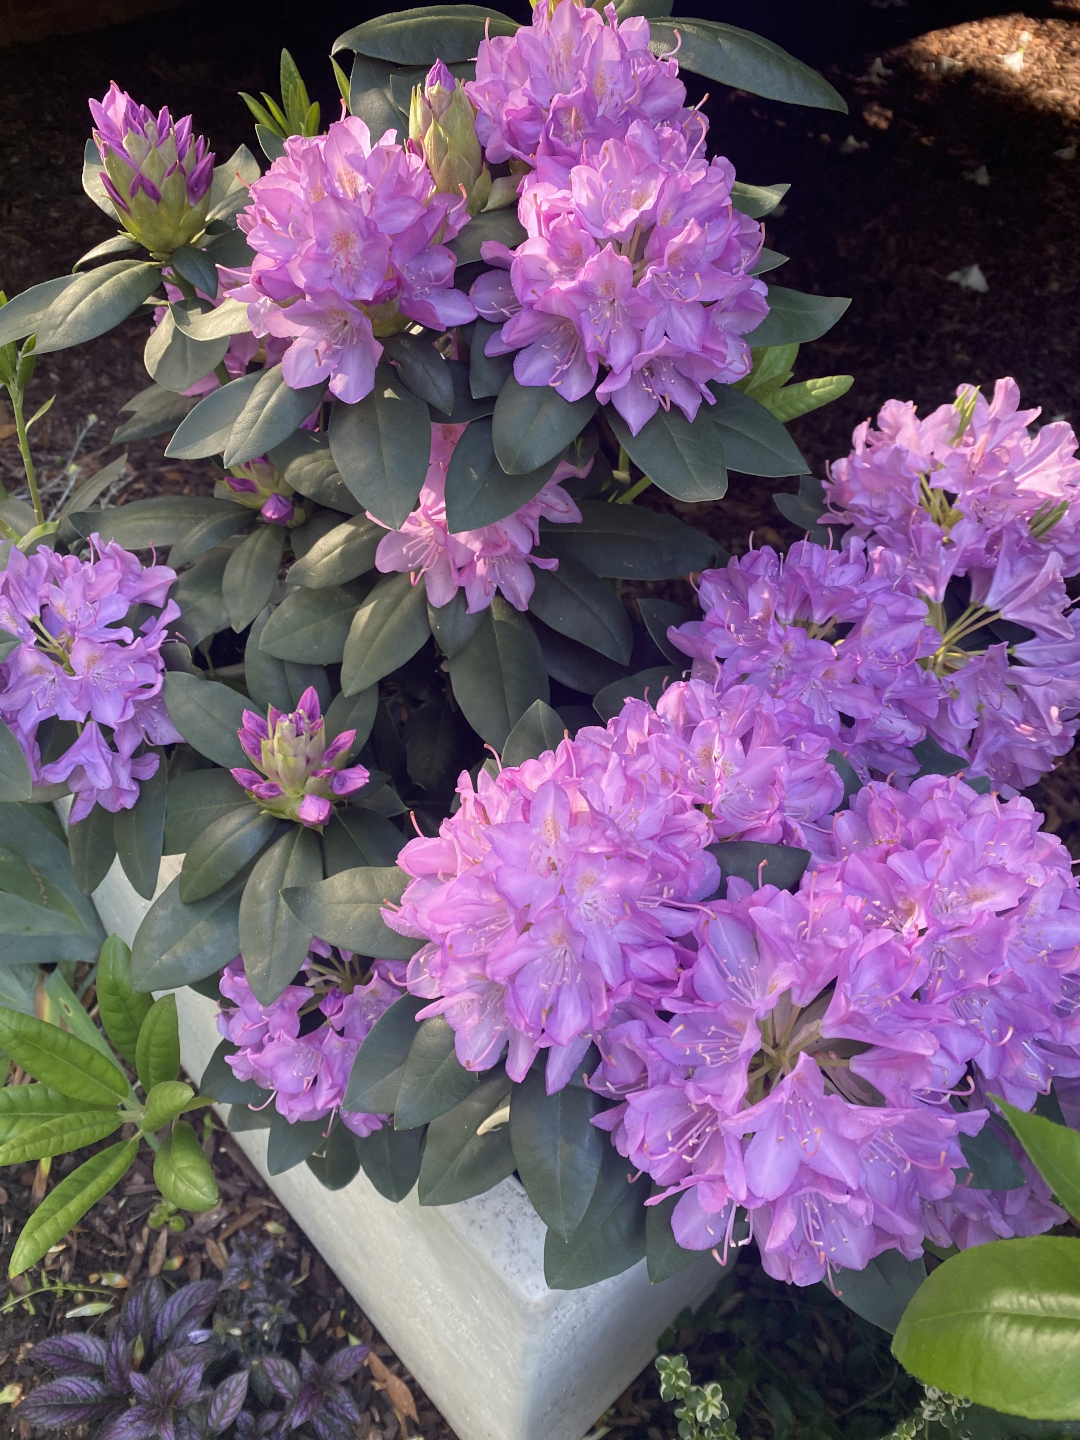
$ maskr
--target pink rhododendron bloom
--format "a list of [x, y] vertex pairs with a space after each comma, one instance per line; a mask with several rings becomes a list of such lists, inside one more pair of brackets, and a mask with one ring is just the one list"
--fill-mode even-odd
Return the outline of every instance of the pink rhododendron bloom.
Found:
[[429, 467], [417, 506], [399, 530], [391, 531], [380, 542], [376, 555], [376, 567], [385, 573], [410, 571], [416, 584], [422, 575], [430, 604], [437, 609], [447, 604], [459, 589], [464, 589], [470, 614], [487, 608], [497, 590], [518, 610], [526, 611], [535, 585], [532, 566], [554, 571], [559, 561], [531, 554], [538, 541], [540, 519], [564, 523], [581, 521], [580, 511], [559, 482], [588, 474], [592, 461], [581, 468], [563, 460], [535, 497], [504, 520], [475, 530], [449, 533], [446, 520], [445, 487], [447, 470], [454, 448], [467, 426], [435, 423], [432, 427], [432, 445]]
[[470, 321], [476, 313], [464, 293], [453, 288], [455, 258], [444, 242], [454, 237], [469, 218], [464, 198], [437, 192], [419, 146], [401, 147], [390, 131], [374, 143], [363, 120], [350, 116], [331, 125], [327, 135], [286, 139], [285, 152], [251, 188], [251, 203], [237, 219], [257, 255], [249, 270], [228, 275], [233, 297], [247, 302], [253, 334], [290, 342], [282, 360], [284, 379], [296, 389], [328, 380], [331, 393], [351, 404], [370, 392], [383, 346], [375, 336], [393, 334], [411, 320], [438, 329]]
[[[21, 641], [0, 666], [0, 715], [16, 735], [36, 784], [67, 783], [76, 797], [69, 819], [76, 824], [98, 803], [111, 812], [133, 807], [139, 795], [138, 782], [157, 772], [159, 756], [141, 748], [177, 742], [182, 738], [169, 720], [161, 696], [165, 668], [160, 652], [169, 624], [180, 615], [179, 606], [166, 596], [177, 575], [168, 566], [143, 567], [135, 555], [91, 535], [89, 561], [40, 548], [28, 558], [14, 547], [0, 576], [0, 627]], [[80, 731], [61, 754], [44, 763], [38, 728], [48, 719], [78, 724]], [[123, 622], [132, 606], [141, 603], [160, 611], [144, 620], [137, 635]]]

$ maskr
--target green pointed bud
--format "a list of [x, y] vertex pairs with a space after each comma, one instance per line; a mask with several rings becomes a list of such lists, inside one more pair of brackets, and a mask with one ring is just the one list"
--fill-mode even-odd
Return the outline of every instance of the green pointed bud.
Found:
[[475, 215], [486, 206], [491, 190], [491, 179], [475, 129], [475, 111], [461, 83], [454, 78], [442, 61], [437, 61], [426, 76], [425, 85], [414, 87], [410, 109], [410, 138], [421, 144], [438, 193], [459, 193], [464, 189], [470, 214]]

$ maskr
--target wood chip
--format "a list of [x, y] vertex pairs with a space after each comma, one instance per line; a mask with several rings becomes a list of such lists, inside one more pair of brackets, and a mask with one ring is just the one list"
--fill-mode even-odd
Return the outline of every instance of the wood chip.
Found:
[[159, 1274], [166, 1259], [170, 1232], [163, 1226], [155, 1240], [147, 1267], [148, 1274], [152, 1277]]
[[391, 1402], [400, 1425], [403, 1437], [413, 1433], [408, 1424], [408, 1420], [412, 1420], [416, 1428], [419, 1429], [419, 1419], [411, 1390], [404, 1380], [394, 1374], [372, 1349], [366, 1358], [366, 1362], [372, 1374], [375, 1387], [384, 1390]]
[[227, 1254], [219, 1243], [208, 1235], [205, 1241], [205, 1251], [208, 1258], [215, 1267], [220, 1271], [224, 1270], [227, 1260]]
[[260, 1215], [266, 1207], [264, 1202], [260, 1201], [252, 1205], [239, 1216], [228, 1224], [221, 1233], [220, 1240], [224, 1241], [243, 1228]]

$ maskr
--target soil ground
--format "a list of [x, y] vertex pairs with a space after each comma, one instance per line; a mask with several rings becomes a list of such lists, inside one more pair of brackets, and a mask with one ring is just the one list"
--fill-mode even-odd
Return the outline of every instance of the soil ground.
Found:
[[[717, 87], [708, 102], [714, 145], [728, 153], [745, 181], [793, 183], [784, 208], [767, 220], [767, 244], [793, 257], [777, 280], [798, 289], [853, 297], [850, 311], [828, 336], [803, 351], [795, 378], [843, 373], [856, 377], [848, 396], [791, 427], [815, 473], [848, 450], [852, 428], [893, 395], [933, 408], [971, 380], [989, 389], [998, 375], [1015, 375], [1027, 403], [1080, 426], [1076, 331], [1080, 279], [1075, 240], [1080, 224], [1080, 0], [1031, 0], [1028, 10], [933, 0], [840, 0], [829, 6], [732, 0], [722, 18], [763, 31], [824, 70], [851, 104], [849, 116], [776, 105]], [[328, 115], [336, 112], [335, 92], [323, 59], [335, 34], [382, 8], [325, 0], [316, 12], [294, 1], [199, 0], [125, 26], [0, 51], [0, 283], [10, 295], [69, 269], [75, 257], [108, 235], [109, 223], [83, 197], [78, 175], [88, 126], [85, 97], [102, 94], [112, 78], [150, 104], [192, 114], [221, 157], [254, 138], [237, 90], [275, 89], [276, 53], [287, 43]], [[66, 484], [73, 463], [87, 476], [116, 457], [108, 442], [122, 403], [145, 386], [140, 323], [132, 322], [88, 346], [41, 359], [31, 402], [58, 398], [34, 434], [42, 468], [55, 485]], [[75, 1285], [114, 1269], [134, 1275], [168, 1260], [144, 1226], [152, 1193], [140, 1183], [97, 1207], [70, 1246], [52, 1258], [52, 1275]], [[165, 1243], [187, 1271], [207, 1266], [238, 1227], [282, 1226], [282, 1251], [304, 1270], [305, 1242], [222, 1136], [216, 1151], [225, 1209]], [[750, 529], [762, 543], [796, 538], [769, 498], [785, 483], [736, 479], [726, 500], [692, 517], [733, 550], [743, 549]], [[77, 1303], [67, 1294], [0, 1313], [0, 1385], [32, 1382], [27, 1350]], [[603, 1421], [620, 1440], [666, 1440], [676, 1428], [648, 1370]], [[158, 441], [130, 446], [128, 496], [210, 487], [206, 464], [163, 461]], [[1031, 794], [1053, 829], [1080, 855], [1080, 766], [1075, 752]], [[312, 1255], [302, 1293], [309, 1330], [318, 1316], [366, 1338], [366, 1323]], [[700, 1380], [724, 1370], [736, 1330], [718, 1320], [712, 1331], [683, 1333]], [[850, 1434], [850, 1412], [864, 1396], [838, 1359], [825, 1402], [829, 1434]], [[5, 1245], [25, 1217], [33, 1175], [15, 1170], [0, 1173]], [[389, 1439], [402, 1433], [386, 1392], [370, 1389], [366, 1436]], [[20, 472], [9, 414], [0, 407], [0, 475], [10, 484]], [[449, 1430], [412, 1383], [424, 1440], [454, 1440]], [[816, 1301], [814, 1343], [824, 1358], [836, 1347], [835, 1317]], [[766, 1406], [743, 1434], [796, 1434]], [[989, 288], [981, 294], [947, 278], [977, 264]], [[0, 1440], [22, 1435], [17, 1411], [0, 1410]], [[902, 1403], [887, 1377], [883, 1393]]]

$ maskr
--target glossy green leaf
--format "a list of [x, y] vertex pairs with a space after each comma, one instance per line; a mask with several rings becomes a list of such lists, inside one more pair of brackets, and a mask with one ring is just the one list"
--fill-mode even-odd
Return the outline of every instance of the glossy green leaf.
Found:
[[842, 1302], [865, 1319], [890, 1333], [894, 1332], [907, 1306], [926, 1278], [925, 1264], [921, 1258], [913, 1261], [906, 1260], [897, 1250], [887, 1250], [870, 1261], [864, 1269], [859, 1271], [839, 1269], [835, 1272], [833, 1291]]
[[588, 567], [572, 557], [565, 557], [553, 572], [537, 568], [534, 572], [534, 588], [528, 608], [552, 629], [577, 641], [621, 664], [629, 664], [633, 648], [633, 632], [625, 607], [613, 588]]
[[250, 802], [245, 793], [235, 782], [227, 770], [211, 768], [191, 771], [169, 780], [167, 796], [164, 849], [166, 854], [185, 854], [207, 828], [229, 811], [248, 806]]
[[[652, 1284], [657, 1284], [678, 1274], [696, 1262], [702, 1261], [707, 1252], [686, 1249], [679, 1245], [672, 1232], [671, 1215], [682, 1194], [677, 1193], [669, 1196], [657, 1203], [646, 1207], [646, 1256], [649, 1279]], [[722, 1275], [736, 1262], [739, 1252], [733, 1245], [729, 1251], [726, 1265], [716, 1267], [715, 1273]], [[652, 1194], [656, 1195], [661, 1192], [654, 1186]], [[714, 1266], [716, 1261], [710, 1256]]]
[[750, 334], [752, 346], [758, 347], [807, 342], [819, 338], [832, 328], [846, 312], [850, 304], [850, 299], [807, 294], [777, 286], [770, 286], [768, 294], [769, 314]]
[[516, 22], [498, 11], [470, 4], [444, 4], [426, 6], [389, 13], [348, 30], [335, 41], [331, 53], [346, 49], [400, 65], [429, 66], [440, 58], [447, 65], [472, 58], [486, 35], [513, 35], [519, 27]]
[[405, 959], [412, 955], [422, 942], [396, 933], [384, 924], [380, 911], [384, 906], [398, 904], [408, 879], [403, 871], [394, 866], [358, 868], [342, 872], [320, 882], [287, 889], [283, 898], [300, 925], [329, 944], [341, 946], [363, 955], [392, 959]]
[[94, 1048], [111, 1063], [115, 1062], [115, 1053], [79, 999], [67, 984], [59, 968], [44, 976], [42, 988], [54, 1007], [53, 1023], [57, 1023]]
[[361, 509], [339, 475], [330, 450], [327, 434], [299, 430], [270, 452], [270, 458], [285, 481], [302, 495], [347, 515], [358, 515]]
[[100, 1018], [109, 1040], [121, 1056], [132, 1064], [136, 1064], [136, 1049], [140, 1029], [154, 1003], [151, 996], [134, 992], [131, 980], [131, 951], [118, 935], [110, 935], [101, 950], [96, 977], [96, 992]]
[[283, 899], [282, 890], [314, 885], [322, 875], [322, 857], [317, 835], [305, 826], [295, 825], [266, 851], [256, 863], [241, 898], [239, 917], [239, 950], [244, 959], [245, 974], [255, 996], [264, 1006], [273, 1002], [291, 982], [305, 959], [313, 935], [320, 932], [306, 928]]
[[762, 403], [750, 396], [729, 386], [711, 387], [718, 401], [709, 413], [709, 418], [720, 439], [729, 470], [751, 475], [778, 477], [808, 473], [808, 465], [783, 426]]
[[243, 713], [247, 706], [243, 697], [234, 690], [221, 683], [174, 671], [165, 675], [163, 695], [170, 718], [188, 743], [201, 754], [223, 767], [244, 767], [249, 763], [237, 736], [243, 722]]
[[408, 126], [392, 101], [390, 86], [392, 67], [384, 62], [357, 54], [354, 58], [350, 74], [348, 101], [349, 112], [366, 123], [372, 136], [381, 136], [388, 129], [395, 129], [400, 143], [407, 135]]
[[341, 661], [353, 619], [357, 612], [357, 601], [350, 592], [337, 585], [319, 589], [301, 589], [289, 592], [283, 602], [274, 610], [261, 633], [260, 648], [275, 658], [302, 663], [332, 664]]
[[757, 887], [762, 884], [771, 884], [780, 889], [795, 890], [811, 858], [810, 851], [797, 847], [751, 841], [726, 841], [707, 847], [718, 862], [724, 877], [734, 875]]
[[452, 533], [481, 528], [506, 518], [535, 496], [552, 477], [558, 462], [558, 455], [549, 459], [527, 474], [506, 474], [496, 457], [492, 432], [493, 418], [483, 417], [472, 422], [456, 445], [447, 470], [445, 494], [447, 524]]
[[307, 1158], [307, 1165], [323, 1187], [331, 1191], [342, 1189], [354, 1179], [360, 1168], [360, 1159], [357, 1147], [357, 1138], [339, 1118], [333, 1125], [329, 1135], [320, 1146], [319, 1150]]
[[190, 305], [175, 305], [171, 307], [174, 321], [178, 329], [189, 338], [202, 342], [232, 337], [237, 334], [250, 333], [250, 324], [247, 304], [228, 297], [215, 307], [199, 310]]
[[765, 98], [847, 113], [847, 103], [821, 75], [764, 37], [729, 24], [694, 18], [656, 18], [650, 20], [651, 48], [655, 54], [661, 55], [678, 47], [678, 60], [680, 68]]
[[0, 1049], [33, 1078], [53, 1089], [93, 1107], [109, 1108], [129, 1095], [128, 1081], [121, 1071], [97, 1049], [57, 1026], [5, 1007], [0, 1007]]
[[210, 195], [209, 221], [229, 219], [249, 203], [249, 186], [261, 175], [259, 163], [246, 145], [241, 144], [228, 159], [214, 169]]
[[578, 503], [583, 518], [581, 523], [542, 526], [542, 542], [559, 556], [568, 555], [605, 577], [646, 580], [676, 579], [712, 566], [719, 550], [715, 541], [673, 517], [637, 506], [585, 500]]
[[120, 1128], [124, 1117], [115, 1105], [110, 1109], [94, 1109], [82, 1108], [70, 1114], [48, 1118], [32, 1128], [24, 1129], [0, 1146], [0, 1166], [20, 1164], [66, 1153], [100, 1141]]
[[463, 758], [469, 751], [472, 737], [462, 716], [454, 707], [443, 702], [430, 702], [420, 706], [410, 714], [405, 730], [407, 768], [410, 778], [424, 790], [437, 792], [452, 789], [464, 765]]
[[667, 685], [680, 678], [684, 666], [677, 664], [671, 664], [659, 667], [652, 667], [606, 685], [594, 695], [594, 707], [604, 723], [620, 712], [627, 698], [648, 699], [654, 706]]
[[177, 1080], [163, 1080], [151, 1087], [146, 1096], [143, 1120], [140, 1127], [147, 1133], [155, 1133], [188, 1109], [195, 1093], [191, 1086]]
[[176, 999], [174, 994], [167, 994], [154, 1002], [142, 1024], [136, 1045], [136, 1067], [140, 1082], [147, 1093], [159, 1083], [176, 1081], [181, 1063]]
[[677, 627], [695, 618], [694, 614], [684, 607], [673, 602], [647, 597], [638, 597], [637, 604], [641, 617], [652, 640], [668, 660], [681, 667], [686, 664], [688, 658], [673, 645], [667, 633], [670, 628]]
[[69, 517], [80, 536], [98, 532], [104, 541], [115, 540], [126, 548], [134, 550], [178, 544], [184, 541], [196, 527], [219, 521], [227, 526], [230, 521], [238, 524], [251, 519], [251, 512], [232, 502], [201, 496], [180, 495], [176, 496], [158, 496], [145, 500], [131, 501], [119, 507], [74, 513]]
[[597, 1185], [604, 1153], [611, 1146], [608, 1136], [589, 1122], [604, 1108], [598, 1095], [571, 1084], [552, 1095], [547, 1095], [543, 1071], [534, 1067], [512, 1090], [510, 1108], [510, 1134], [517, 1172], [538, 1214], [549, 1228], [565, 1240], [583, 1220]]
[[1002, 1190], [1015, 1189], [1027, 1183], [1024, 1171], [1001, 1137], [996, 1122], [991, 1118], [975, 1136], [961, 1135], [959, 1141], [968, 1168], [955, 1170], [958, 1186], [969, 1186], [975, 1189]]
[[454, 390], [452, 375], [446, 361], [434, 346], [429, 331], [419, 336], [403, 331], [383, 341], [384, 353], [393, 364], [406, 387], [430, 405], [449, 416], [453, 408]]
[[167, 787], [165, 758], [158, 750], [159, 760], [158, 768], [151, 776], [140, 783], [138, 799], [133, 807], [116, 812], [114, 819], [114, 836], [116, 849], [126, 876], [137, 893], [147, 899], [152, 898], [156, 889], [162, 852]]
[[112, 1145], [94, 1155], [61, 1181], [34, 1210], [16, 1242], [9, 1266], [9, 1276], [17, 1276], [35, 1263], [76, 1224], [91, 1207], [119, 1182], [134, 1160], [139, 1148], [138, 1138]]
[[385, 528], [368, 519], [366, 515], [358, 515], [333, 528], [315, 542], [302, 559], [291, 567], [288, 577], [289, 584], [315, 589], [340, 585], [364, 574], [374, 566], [376, 552], [380, 542], [387, 533]]
[[234, 425], [243, 411], [259, 379], [262, 372], [254, 372], [242, 376], [211, 392], [196, 405], [178, 427], [165, 451], [168, 458], [195, 459], [221, 454], [228, 443]]
[[354, 737], [346, 753], [348, 757], [355, 755], [362, 747], [370, 736], [378, 706], [378, 686], [372, 686], [351, 696], [340, 694], [335, 696], [325, 715], [325, 731], [328, 742], [347, 730], [354, 731]]
[[37, 330], [53, 302], [76, 281], [76, 275], [65, 275], [36, 285], [8, 300], [2, 308], [0, 315], [0, 346], [24, 338]]
[[1065, 1237], [1039, 1236], [1004, 1240], [966, 1250], [943, 1262], [926, 1280], [908, 1306], [896, 1330], [892, 1350], [904, 1366], [920, 1380], [997, 1410], [1040, 1420], [1080, 1420], [1080, 1389], [1075, 1381], [1080, 1365], [1080, 1243]]
[[30, 800], [33, 787], [32, 777], [21, 748], [13, 733], [4, 722], [0, 720], [0, 803], [10, 803]]
[[393, 865], [406, 840], [400, 829], [382, 816], [354, 806], [348, 806], [335, 812], [323, 833], [322, 839], [326, 876], [333, 876], [344, 871], [366, 866], [385, 868]]
[[550, 701], [548, 677], [539, 643], [526, 618], [497, 594], [483, 616], [479, 627], [465, 646], [447, 661], [456, 702], [475, 731], [499, 751], [516, 724], [536, 700]]
[[343, 692], [348, 696], [360, 693], [408, 661], [425, 643], [430, 633], [424, 586], [413, 584], [411, 575], [406, 572], [382, 577], [355, 613], [344, 647], [341, 680]]
[[443, 1017], [435, 1016], [419, 1023], [404, 1065], [394, 1109], [394, 1124], [396, 1129], [408, 1129], [423, 1125], [446, 1113], [468, 1097], [478, 1087], [478, 1074], [463, 1067], [455, 1054], [455, 1032]]
[[212, 299], [217, 297], [219, 285], [219, 278], [216, 265], [207, 252], [195, 246], [189, 244], [178, 247], [171, 252], [169, 264], [178, 274]]
[[780, 422], [785, 424], [800, 416], [811, 412], [841, 397], [850, 390], [854, 382], [854, 376], [837, 375], [828, 377], [821, 377], [786, 386], [763, 399], [762, 403]]
[[276, 607], [267, 606], [252, 622], [244, 648], [244, 681], [254, 708], [264, 710], [271, 705], [283, 711], [293, 710], [291, 689], [284, 662], [261, 648], [262, 635]]
[[144, 261], [121, 259], [79, 274], [59, 292], [38, 322], [36, 351], [40, 356], [84, 343], [110, 330], [141, 306], [160, 284], [161, 272], [158, 266]]
[[272, 1092], [262, 1089], [253, 1080], [239, 1081], [226, 1061], [226, 1057], [236, 1053], [237, 1047], [227, 1040], [222, 1040], [214, 1051], [199, 1082], [199, 1092], [216, 1103], [260, 1106], [270, 1099]]
[[722, 498], [727, 492], [727, 474], [724, 451], [718, 445], [710, 413], [703, 404], [694, 422], [689, 422], [678, 408], [661, 409], [634, 435], [622, 416], [611, 407], [608, 419], [620, 444], [644, 473], [663, 491], [682, 501], [698, 503]]
[[502, 749], [501, 761], [504, 766], [516, 766], [531, 758], [537, 758], [546, 751], [556, 749], [566, 735], [566, 726], [556, 711], [543, 701], [537, 700], [525, 713], [511, 731]]
[[428, 468], [430, 453], [430, 422], [427, 404], [407, 389], [389, 364], [377, 367], [373, 391], [356, 404], [335, 403], [328, 430], [332, 455], [343, 482], [365, 510], [391, 528], [400, 528], [415, 505]]
[[207, 302], [191, 301], [172, 305], [167, 309], [161, 322], [151, 332], [144, 347], [143, 360], [147, 372], [157, 384], [173, 392], [182, 393], [213, 372], [229, 348], [229, 336], [204, 340], [196, 339], [176, 326], [175, 310], [192, 309], [198, 315]]
[[70, 1115], [77, 1110], [79, 1102], [43, 1084], [32, 1084], [0, 1086], [0, 1143], [5, 1143], [19, 1134], [37, 1127], [47, 1120]]
[[[513, 249], [527, 237], [527, 233], [517, 217], [515, 206], [478, 214], [448, 246], [456, 256], [459, 266], [482, 260], [482, 245], [488, 241], [497, 241]], [[477, 390], [470, 390], [474, 396], [479, 396], [481, 392]]]
[[197, 403], [196, 398], [180, 395], [154, 383], [120, 407], [121, 412], [133, 412], [130, 419], [123, 421], [113, 430], [112, 444], [132, 442], [151, 437], [174, 430]]
[[324, 1142], [327, 1120], [290, 1122], [274, 1108], [270, 1113], [270, 1120], [266, 1163], [268, 1175], [274, 1176], [284, 1173], [303, 1163]]
[[219, 1192], [212, 1170], [202, 1150], [194, 1130], [186, 1121], [177, 1121], [171, 1132], [161, 1143], [154, 1161], [154, 1181], [164, 1197], [181, 1209], [198, 1212], [210, 1210], [218, 1203]]
[[1005, 1116], [1013, 1132], [1058, 1200], [1073, 1217], [1080, 1215], [1080, 1134], [1068, 1126], [1055, 1123], [1037, 1114], [1025, 1112], [994, 1095], [994, 1100]]
[[544, 1256], [545, 1279], [552, 1290], [579, 1289], [624, 1272], [646, 1255], [646, 1200], [649, 1193], [647, 1178], [639, 1175], [634, 1182], [630, 1163], [609, 1144], [605, 1144], [598, 1178], [590, 1202], [580, 1223], [565, 1239], [552, 1229], [547, 1232]]
[[362, 1139], [355, 1139], [355, 1147], [365, 1175], [380, 1195], [394, 1202], [402, 1201], [413, 1189], [419, 1176], [425, 1132], [421, 1129], [398, 1131], [385, 1124], [381, 1129]]
[[460, 588], [448, 603], [438, 608], [432, 607], [428, 601], [427, 611], [429, 624], [439, 650], [450, 659], [462, 650], [480, 627], [482, 622], [481, 612], [470, 614], [467, 608], [467, 599]]
[[324, 381], [301, 389], [294, 389], [285, 382], [280, 364], [263, 370], [233, 425], [223, 455], [223, 463], [228, 467], [239, 465], [262, 455], [288, 438], [315, 409], [325, 392]]
[[222, 598], [233, 630], [239, 632], [246, 628], [267, 605], [276, 582], [281, 564], [285, 535], [282, 527], [273, 523], [256, 527], [230, 555], [225, 567], [222, 585]]
[[138, 991], [173, 988], [191, 984], [220, 970], [239, 953], [239, 903], [246, 876], [242, 873], [214, 894], [190, 905], [183, 904], [179, 897], [179, 877], [173, 881], [152, 905], [135, 935], [132, 948], [132, 982]]
[[394, 1110], [405, 1064], [418, 1030], [416, 1015], [429, 1002], [419, 997], [404, 994], [380, 1016], [360, 1047], [342, 1103], [343, 1108], [371, 1113], [390, 1113]]
[[498, 395], [512, 369], [514, 354], [487, 357], [485, 350], [487, 343], [494, 334], [501, 330], [501, 324], [494, 324], [478, 318], [474, 323], [470, 344], [469, 376], [470, 392], [474, 398], [485, 398]]
[[231, 810], [218, 818], [203, 831], [187, 851], [179, 879], [179, 893], [183, 904], [191, 904], [215, 893], [258, 856], [271, 839], [279, 822], [275, 817], [260, 810], [256, 805], [249, 803]]
[[595, 396], [591, 394], [573, 402], [568, 402], [551, 386], [525, 386], [509, 375], [496, 401], [492, 421], [492, 436], [495, 453], [502, 468], [509, 475], [529, 474], [560, 454], [583, 429], [596, 410]]
[[455, 1203], [486, 1192], [513, 1172], [515, 1165], [508, 1124], [504, 1123], [481, 1134], [477, 1133], [481, 1126], [507, 1103], [512, 1087], [509, 1078], [499, 1069], [483, 1076], [470, 1096], [429, 1124], [419, 1176], [419, 1200], [421, 1205], [438, 1205]]

